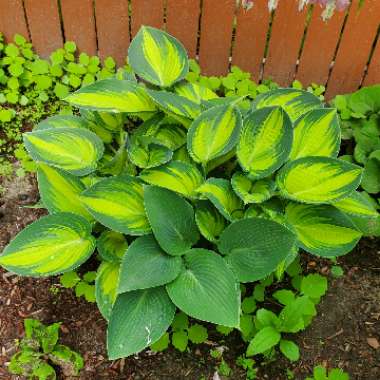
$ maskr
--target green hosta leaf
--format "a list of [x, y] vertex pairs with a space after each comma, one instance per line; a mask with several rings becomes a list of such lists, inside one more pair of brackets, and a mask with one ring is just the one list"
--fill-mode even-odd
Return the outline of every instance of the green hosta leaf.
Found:
[[115, 231], [106, 230], [101, 234], [97, 240], [97, 249], [102, 259], [106, 261], [116, 263], [120, 262], [122, 258], [126, 252], [128, 247], [128, 244], [125, 238], [122, 234]]
[[89, 128], [89, 124], [86, 119], [77, 116], [71, 115], [56, 115], [47, 118], [38, 124], [33, 130], [37, 131], [54, 128], [60, 128], [64, 127], [65, 128], [69, 127], [74, 128]]
[[154, 235], [162, 249], [171, 255], [181, 255], [187, 250], [191, 248], [199, 239], [199, 235], [194, 218], [194, 211], [191, 205], [181, 197], [172, 191], [162, 188], [154, 186], [146, 186], [144, 190], [144, 199], [146, 212]]
[[250, 180], [247, 176], [242, 173], [237, 172], [232, 176], [231, 183], [232, 187], [236, 194], [243, 200], [244, 204], [257, 203], [261, 203], [271, 198], [274, 193], [275, 187], [275, 182], [269, 179], [264, 179], [256, 181]]
[[131, 42], [128, 52], [129, 63], [136, 74], [145, 80], [156, 85], [163, 87], [168, 87], [180, 80], [185, 78], [188, 72], [189, 68], [188, 60], [186, 51], [182, 44], [176, 39], [170, 35], [158, 29], [146, 26], [142, 26], [138, 33]]
[[238, 219], [242, 216], [243, 212], [243, 202], [237, 196], [232, 189], [230, 182], [228, 180], [219, 178], [209, 178], [206, 182], [197, 189], [198, 193], [210, 200], [226, 219], [230, 221]]
[[380, 192], [380, 159], [370, 158], [365, 164], [363, 178], [361, 185], [364, 190], [371, 194], [375, 194]]
[[95, 283], [95, 292], [97, 305], [103, 317], [107, 320], [109, 320], [114, 302], [115, 302], [117, 294], [117, 287], [119, 280], [119, 276], [120, 264], [111, 262], [102, 262], [98, 269], [96, 278]]
[[361, 233], [357, 230], [353, 224], [342, 212], [330, 205], [307, 205], [291, 203], [286, 207], [286, 216], [288, 221], [295, 229], [300, 247], [309, 252], [324, 257], [330, 257], [339, 256], [350, 252], [360, 239]]
[[225, 263], [221, 257], [214, 252], [203, 249], [191, 249], [184, 255], [185, 268], [176, 280], [166, 286], [169, 295], [174, 304], [187, 314], [195, 318], [206, 321], [231, 327], [239, 327], [240, 299], [240, 294], [239, 287], [232, 272]]
[[308, 112], [298, 119], [294, 126], [294, 139], [293, 144], [289, 158], [292, 160], [303, 157], [312, 156], [316, 156], [337, 157], [340, 148], [341, 134], [338, 117], [335, 109], [331, 108], [320, 108]]
[[252, 104], [252, 109], [258, 109], [270, 106], [281, 106], [289, 116], [292, 121], [293, 122], [301, 116], [309, 111], [323, 106], [319, 98], [309, 92], [301, 90], [289, 88], [282, 88], [278, 89], [275, 89], [259, 95]]
[[281, 334], [277, 330], [272, 327], [268, 326], [269, 327], [265, 327], [258, 332], [250, 343], [247, 349], [247, 356], [251, 356], [263, 353], [268, 350], [275, 346], [280, 342], [281, 338]]
[[91, 235], [91, 226], [83, 217], [69, 213], [59, 213], [51, 215], [45, 216], [28, 226], [15, 237], [4, 250], [0, 258], [0, 264], [8, 270], [17, 274], [27, 276], [48, 276], [57, 274], [67, 272], [77, 267], [87, 260], [92, 253], [95, 247], [95, 240]]
[[38, 166], [37, 174], [39, 191], [44, 206], [48, 209], [50, 213], [65, 212], [71, 212], [82, 216], [91, 221], [94, 219], [92, 217], [80, 201], [79, 196], [81, 192], [85, 190], [85, 187], [78, 177], [74, 176], [69, 173], [59, 169], [51, 167], [45, 164], [41, 163]]
[[218, 98], [217, 94], [212, 91], [206, 87], [200, 85], [196, 83], [182, 82], [174, 86], [174, 92], [198, 104], [202, 104], [202, 101]]
[[150, 184], [169, 189], [190, 198], [197, 196], [195, 190], [204, 182], [204, 178], [196, 166], [180, 161], [173, 161], [156, 168], [143, 170], [140, 174], [141, 179]]
[[276, 179], [278, 188], [284, 197], [300, 202], [315, 203], [329, 203], [337, 201], [347, 196], [360, 185], [362, 171], [360, 167], [344, 161], [333, 158], [323, 157], [304, 157], [290, 162], [281, 169], [277, 175]]
[[126, 176], [117, 176], [104, 179], [98, 182], [82, 193], [80, 199], [87, 208], [94, 218], [107, 227], [118, 232], [134, 235], [140, 235], [149, 233], [150, 227], [145, 212], [143, 198], [143, 186], [140, 180], [133, 177], [125, 175]]
[[200, 116], [195, 119], [191, 125], [188, 132], [187, 144], [189, 152], [194, 161], [201, 163], [205, 166], [210, 161], [216, 158], [224, 155], [234, 148], [238, 141], [242, 120], [240, 112], [234, 106], [222, 106], [215, 107], [203, 112]]
[[160, 339], [172, 322], [175, 312], [175, 307], [168, 296], [164, 287], [151, 288], [151, 289], [131, 291], [118, 296], [112, 310], [108, 327], [107, 342], [109, 359], [112, 360], [128, 356], [132, 354], [137, 353]]
[[333, 203], [333, 206], [346, 213], [351, 215], [358, 216], [373, 218], [377, 218], [379, 215], [372, 203], [360, 192], [354, 191], [349, 195], [341, 200]]
[[287, 256], [291, 251], [295, 243], [296, 237], [291, 231], [282, 225], [274, 221], [261, 218], [247, 218], [235, 222], [231, 224], [225, 229], [221, 235], [218, 246], [221, 253], [225, 255], [225, 260], [233, 269], [240, 282], [250, 282], [262, 279], [274, 271], [277, 267]]
[[138, 238], [131, 244], [122, 262], [120, 274], [120, 280], [118, 289], [118, 293], [121, 293], [133, 290], [150, 288], [166, 284], [174, 280], [180, 273], [182, 266], [182, 261], [180, 257], [174, 257], [166, 254], [160, 247], [152, 235], [147, 235]]
[[82, 176], [91, 173], [96, 169], [98, 160], [102, 157], [104, 149], [102, 141], [92, 132], [81, 128], [64, 127], [57, 129], [49, 129], [31, 132], [23, 134], [25, 147], [35, 162], [43, 162], [49, 165], [54, 166], [67, 171], [75, 175]]
[[299, 360], [300, 356], [299, 348], [297, 344], [292, 341], [281, 339], [280, 344], [280, 350], [283, 354], [285, 356], [291, 361], [295, 361]]
[[170, 115], [176, 115], [186, 119], [184, 124], [187, 125], [200, 114], [201, 110], [200, 105], [192, 101], [185, 97], [170, 92], [164, 91], [148, 90], [148, 94], [152, 99], [162, 110]]
[[135, 82], [131, 81], [108, 78], [83, 87], [65, 98], [70, 104], [78, 107], [96, 111], [136, 113], [141, 112], [151, 112], [156, 110], [156, 107], [146, 92], [145, 88]]
[[262, 178], [271, 174], [285, 163], [288, 157], [292, 146], [293, 133], [292, 124], [288, 116], [281, 107], [266, 107], [250, 113], [245, 119], [240, 138], [236, 151], [239, 162], [244, 171], [248, 172], [250, 177], [255, 178]]
[[205, 238], [211, 242], [215, 243], [225, 228], [226, 226], [226, 221], [223, 217], [212, 204], [207, 201], [201, 201], [197, 203], [195, 211], [195, 220], [197, 225], [200, 232]]

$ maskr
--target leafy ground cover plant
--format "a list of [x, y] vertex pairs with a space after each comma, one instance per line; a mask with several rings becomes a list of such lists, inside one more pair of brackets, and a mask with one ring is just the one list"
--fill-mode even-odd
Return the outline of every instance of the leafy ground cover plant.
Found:
[[317, 96], [299, 89], [276, 89], [260, 95], [247, 107], [240, 104], [246, 96], [220, 97], [208, 88], [186, 81], [189, 65], [186, 53], [179, 41], [162, 31], [144, 26], [132, 41], [129, 50], [129, 62], [134, 72], [90, 84], [64, 98], [72, 105], [79, 108], [80, 116], [55, 116], [42, 122], [31, 132], [24, 134], [25, 147], [38, 165], [38, 182], [42, 201], [50, 214], [31, 224], [11, 241], [0, 257], [0, 264], [9, 270], [26, 276], [47, 276], [69, 272], [81, 265], [97, 250], [101, 261], [95, 282], [96, 301], [102, 314], [109, 321], [107, 337], [109, 358], [115, 359], [136, 353], [158, 341], [172, 323], [177, 308], [191, 317], [232, 328], [240, 328], [241, 303], [240, 284], [254, 282], [265, 278], [273, 272], [282, 273], [294, 261], [300, 247], [311, 254], [330, 258], [348, 253], [360, 239], [361, 233], [350, 219], [350, 215], [377, 216], [376, 210], [355, 190], [360, 184], [362, 169], [356, 165], [337, 158], [340, 144], [340, 128], [335, 109], [325, 107]]
[[40, 321], [31, 319], [24, 319], [25, 332], [25, 336], [19, 344], [19, 352], [13, 355], [9, 367], [9, 371], [13, 374], [22, 375], [29, 379], [48, 380], [56, 380], [56, 373], [54, 366], [59, 367], [64, 375], [70, 378], [77, 375], [84, 364], [83, 359], [79, 354], [64, 345], [58, 344], [60, 323], [55, 323], [48, 326], [43, 325]]
[[329, 370], [331, 371], [327, 371], [327, 369], [322, 366], [316, 366], [313, 371], [313, 377], [308, 377], [304, 380], [349, 380], [349, 375], [342, 370], [343, 369], [336, 368]]

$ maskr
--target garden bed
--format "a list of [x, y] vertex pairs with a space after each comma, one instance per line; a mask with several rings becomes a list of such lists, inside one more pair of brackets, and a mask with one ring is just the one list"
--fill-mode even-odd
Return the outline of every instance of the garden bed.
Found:
[[[23, 320], [28, 317], [35, 318], [47, 323], [61, 321], [62, 342], [83, 355], [86, 364], [78, 379], [156, 379], [187, 379], [191, 380], [212, 379], [219, 362], [209, 355], [210, 349], [220, 346], [228, 347], [223, 357], [233, 370], [230, 379], [245, 379], [245, 372], [236, 366], [236, 359], [247, 347], [235, 333], [224, 339], [210, 330], [208, 343], [190, 347], [189, 353], [181, 353], [171, 348], [162, 353], [154, 354], [146, 351], [135, 357], [114, 361], [107, 361], [105, 342], [106, 325], [96, 306], [76, 297], [72, 290], [62, 289], [57, 277], [40, 280], [10, 275], [0, 270], [0, 379], [17, 379], [8, 374], [6, 363], [15, 351], [15, 340], [23, 336]], [[316, 364], [322, 363], [330, 367], [341, 367], [351, 375], [351, 380], [378, 380], [380, 376], [380, 348], [376, 348], [376, 342], [380, 342], [380, 263], [379, 240], [363, 239], [354, 252], [340, 259], [345, 275], [337, 279], [330, 277], [329, 291], [318, 307], [318, 314], [309, 328], [296, 336], [295, 340], [301, 348], [301, 359], [292, 367], [286, 359], [279, 358], [259, 369], [257, 379], [287, 380], [286, 368], [292, 369], [296, 379], [304, 379]], [[5, 190], [0, 206], [0, 250], [21, 229], [41, 215], [43, 211], [22, 206], [35, 204], [38, 199], [35, 179], [31, 176], [1, 182]], [[303, 265], [307, 272], [329, 273], [328, 262], [304, 256]]]

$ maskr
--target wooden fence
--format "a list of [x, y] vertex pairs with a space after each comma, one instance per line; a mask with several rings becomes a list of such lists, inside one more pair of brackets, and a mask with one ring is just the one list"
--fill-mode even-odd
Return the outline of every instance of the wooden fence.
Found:
[[280, 0], [278, 8], [271, 15], [268, 11], [267, 0], [253, 0], [254, 6], [246, 11], [237, 0], [0, 0], [0, 30], [9, 41], [16, 32], [26, 36], [32, 41], [36, 50], [41, 56], [46, 57], [55, 49], [61, 47], [64, 41], [71, 40], [76, 42], [80, 50], [92, 54], [99, 54], [101, 58], [112, 55], [120, 65], [124, 62], [131, 39], [143, 24], [165, 29], [182, 41], [191, 56], [198, 59], [204, 73], [210, 75], [221, 75], [227, 72], [231, 64], [251, 72], [256, 81], [270, 77], [285, 87], [296, 78], [306, 85], [312, 82], [326, 85], [328, 99], [336, 94], [353, 91], [361, 86], [380, 82], [380, 41], [377, 42], [380, 18], [380, 0], [365, 0], [365, 5], [359, 9], [359, 0], [353, 0], [348, 12], [338, 12], [325, 23], [321, 18], [322, 9], [318, 6], [298, 12], [298, 0]]

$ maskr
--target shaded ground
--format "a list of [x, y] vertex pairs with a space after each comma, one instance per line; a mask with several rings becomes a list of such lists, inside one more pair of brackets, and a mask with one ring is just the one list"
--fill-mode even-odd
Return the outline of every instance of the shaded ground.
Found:
[[[173, 349], [155, 355], [145, 352], [137, 357], [111, 362], [106, 360], [105, 343], [105, 323], [94, 305], [75, 297], [70, 290], [61, 289], [56, 295], [51, 289], [60, 285], [56, 278], [38, 280], [14, 276], [0, 270], [0, 380], [18, 379], [9, 375], [6, 369], [6, 363], [14, 352], [14, 340], [21, 337], [23, 332], [23, 319], [27, 317], [37, 318], [46, 323], [63, 322], [61, 335], [63, 343], [80, 352], [85, 357], [85, 369], [81, 372], [80, 380], [100, 380], [104, 379], [121, 380], [186, 380], [212, 379], [217, 362], [208, 355], [212, 345], [222, 345], [228, 347], [225, 359], [233, 369], [232, 380], [245, 379], [245, 375], [234, 363], [237, 356], [244, 352], [244, 346], [236, 334], [223, 341], [210, 333], [210, 343], [192, 347], [189, 353], [182, 354]], [[368, 343], [380, 342], [380, 241], [367, 239], [362, 242], [355, 252], [340, 261], [345, 270], [345, 277], [330, 281], [329, 292], [318, 308], [319, 313], [310, 327], [295, 339], [301, 347], [301, 359], [294, 367], [287, 360], [281, 358], [259, 369], [258, 380], [287, 380], [286, 368], [292, 369], [296, 379], [303, 379], [310, 373], [313, 366], [322, 363], [330, 367], [342, 367], [350, 373], [352, 380], [380, 380], [380, 348], [375, 349]], [[8, 190], [0, 199], [0, 251], [13, 235], [37, 217], [42, 211], [20, 207], [37, 202], [34, 178], [25, 178], [2, 184]], [[308, 255], [305, 259], [305, 266], [311, 271], [328, 272], [328, 267], [324, 261], [313, 261]]]

